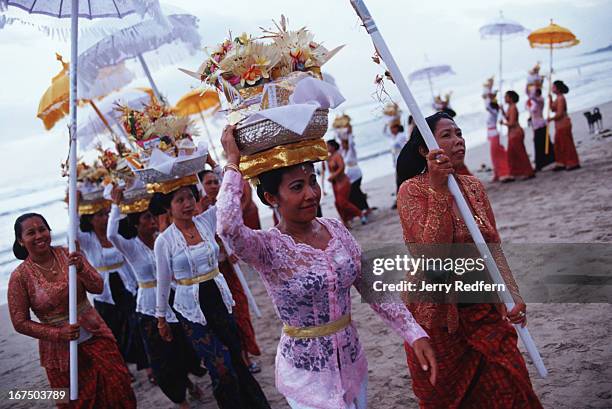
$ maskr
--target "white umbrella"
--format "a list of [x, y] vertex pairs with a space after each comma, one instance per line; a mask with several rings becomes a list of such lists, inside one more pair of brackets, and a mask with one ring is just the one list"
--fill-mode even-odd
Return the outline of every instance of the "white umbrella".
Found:
[[78, 128], [77, 133], [81, 148], [88, 149], [92, 148], [93, 143], [96, 136], [108, 131], [114, 136], [116, 131], [114, 129], [116, 126], [129, 144], [130, 142], [120, 122], [121, 113], [116, 110], [116, 104], [127, 106], [132, 109], [139, 110], [151, 101], [151, 97], [149, 93], [142, 89], [129, 89], [106, 96], [101, 102], [94, 105], [84, 113], [86, 117]]
[[[90, 19], [108, 17], [121, 18], [136, 11], [141, 11], [151, 4], [152, 0], [73, 0], [69, 1], [59, 0], [48, 0], [44, 1], [30, 0], [0, 0], [3, 9], [8, 6], [20, 8], [31, 14], [40, 14], [58, 18], [71, 18], [71, 50], [70, 73], [70, 142], [69, 165], [69, 227], [68, 231], [69, 251], [74, 252], [76, 248], [78, 217], [77, 213], [76, 192], [77, 136], [76, 132], [77, 122], [77, 83], [78, 39], [78, 17]], [[77, 355], [78, 341], [70, 341], [70, 400], [78, 400], [78, 366]], [[76, 295], [76, 269], [73, 265], [69, 267], [69, 324], [77, 324]]]
[[426, 80], [428, 81], [432, 98], [434, 101], [434, 95], [432, 79], [433, 78], [449, 75], [454, 75], [455, 73], [449, 65], [432, 65], [416, 70], [409, 74], [408, 78], [410, 82]]
[[502, 101], [503, 71], [502, 59], [503, 55], [503, 40], [506, 38], [524, 33], [528, 30], [518, 22], [508, 19], [503, 16], [503, 12], [500, 11], [500, 16], [497, 18], [482, 26], [479, 31], [483, 39], [499, 39], [499, 85], [500, 101]]
[[169, 25], [165, 26], [160, 24], [155, 20], [148, 20], [120, 30], [102, 39], [81, 54], [80, 63], [84, 69], [84, 73], [88, 80], [93, 81], [93, 77], [97, 71], [104, 67], [117, 64], [130, 59], [137, 59], [141, 65], [157, 98], [161, 101], [163, 100], [155, 84], [143, 55], [149, 52], [157, 65], [170, 64], [177, 61], [186, 55], [191, 55], [199, 50], [201, 39], [197, 29], [198, 18], [188, 14], [173, 14], [166, 17]]

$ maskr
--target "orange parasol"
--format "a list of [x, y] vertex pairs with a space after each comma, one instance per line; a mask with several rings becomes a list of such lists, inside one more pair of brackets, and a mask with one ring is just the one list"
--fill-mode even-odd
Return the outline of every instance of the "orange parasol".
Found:
[[[549, 92], [549, 97], [551, 94], [552, 74], [553, 70], [552, 66], [553, 62], [553, 49], [568, 48], [579, 44], [580, 42], [570, 30], [554, 23], [552, 19], [548, 26], [535, 30], [528, 35], [528, 39], [532, 48], [542, 48], [550, 50], [549, 76], [548, 80]], [[549, 146], [548, 125], [547, 127], [545, 149], [545, 153], [548, 154]], [[548, 108], [548, 115], [550, 115], [550, 105]]]
[[205, 113], [209, 115], [219, 110], [221, 106], [218, 93], [214, 90], [193, 89], [181, 97], [173, 109], [176, 114], [180, 116], [188, 116], [198, 114], [202, 121], [212, 150], [216, 160], [218, 160], [218, 156], [215, 149], [205, 118]]
[[55, 124], [69, 112], [69, 77], [68, 72], [69, 68], [69, 64], [63, 61], [62, 57], [56, 53], [56, 58], [62, 65], [62, 69], [57, 75], [52, 78], [51, 85], [44, 93], [39, 103], [37, 117], [43, 121], [46, 130], [50, 130]]
[[[58, 121], [68, 114], [69, 110], [69, 63], [63, 61], [62, 56], [56, 53], [56, 58], [62, 65], [62, 69], [57, 75], [52, 78], [51, 85], [47, 89], [40, 100], [37, 115], [43, 122], [46, 130], [52, 129]], [[85, 97], [77, 102], [81, 105], [85, 103], [90, 104], [97, 114], [101, 115], [93, 100], [94, 98], [101, 99], [112, 92], [120, 89], [133, 80], [133, 74], [126, 69], [121, 65], [101, 69], [97, 74], [95, 84], [87, 90]], [[102, 122], [106, 124], [106, 119], [101, 116]], [[85, 92], [79, 91], [80, 96]]]

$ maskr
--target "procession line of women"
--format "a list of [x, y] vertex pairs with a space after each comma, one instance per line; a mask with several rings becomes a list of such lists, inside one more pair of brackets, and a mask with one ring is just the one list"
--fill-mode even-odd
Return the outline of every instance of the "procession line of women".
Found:
[[[513, 90], [507, 91], [504, 96], [504, 101], [509, 106], [505, 110], [497, 104], [494, 93], [490, 89], [483, 95], [487, 112], [487, 129], [493, 173], [493, 181], [508, 182], [515, 180], [526, 180], [534, 177], [537, 172], [554, 163], [553, 171], [567, 170], [569, 171], [581, 168], [573, 138], [571, 120], [568, 115], [565, 94], [569, 93], [569, 89], [563, 81], [557, 80], [552, 84], [552, 91], [556, 96], [555, 100], [549, 94], [549, 105], [554, 115], [546, 120], [543, 115], [544, 103], [541, 86], [527, 86], [528, 98], [526, 105], [530, 115], [529, 124], [533, 131], [534, 155], [534, 166], [532, 166], [524, 144], [525, 134], [519, 122], [519, 114], [517, 106], [519, 95]], [[500, 109], [504, 118], [499, 123], [508, 127], [508, 138], [507, 149], [501, 145], [499, 133], [497, 129], [497, 119]], [[554, 141], [552, 141], [549, 132], [549, 123], [554, 123]]]
[[[174, 222], [155, 239], [156, 221], [148, 210], [132, 213], [124, 220], [129, 231], [120, 232], [119, 208], [113, 205], [106, 236], [137, 274], [134, 278], [137, 286], [136, 309], [150, 363], [161, 390], [175, 403], [185, 404], [185, 391], [193, 388], [187, 375], [190, 363], [181, 354], [185, 335], [207, 367], [213, 383], [213, 393], [220, 407], [269, 407], [264, 394], [245, 363], [239, 331], [231, 314], [235, 303], [224, 276], [219, 273], [217, 232], [241, 259], [257, 269], [284, 325], [277, 354], [277, 387], [293, 408], [364, 408], [367, 404], [367, 362], [352, 321], [349, 293], [352, 285], [361, 290], [361, 265], [359, 245], [342, 224], [332, 219], [316, 218], [320, 190], [312, 164], [305, 163], [260, 174], [257, 192], [263, 202], [280, 210], [281, 223], [265, 232], [244, 226], [241, 199], [244, 184], [238, 169], [239, 156], [231, 128], [227, 128], [222, 139], [228, 159], [217, 203], [196, 216], [197, 178], [189, 178], [174, 190], [154, 197], [150, 209], [167, 211]], [[526, 309], [500, 248], [493, 214], [482, 185], [473, 176], [459, 176], [459, 181], [478, 217], [505, 279], [509, 284], [518, 307], [508, 313], [497, 304], [416, 304], [406, 299], [406, 305], [372, 304], [372, 308], [405, 340], [408, 364], [415, 393], [424, 408], [453, 407], [541, 407], [533, 389], [510, 322], [526, 324]], [[67, 340], [80, 338], [82, 374], [98, 373], [82, 386], [81, 408], [105, 402], [105, 407], [134, 407], [135, 401], [127, 370], [108, 326], [86, 300], [85, 291], [103, 295], [110, 274], [100, 275], [79, 252], [69, 256], [64, 249], [50, 247], [50, 230], [41, 215], [25, 215], [15, 222], [16, 254], [26, 260], [11, 277], [9, 296], [12, 321], [19, 332], [41, 339], [41, 359], [52, 386], [67, 383]], [[459, 129], [451, 117], [439, 113], [427, 119], [441, 148], [428, 153], [418, 129], [414, 131], [398, 160], [398, 177], [403, 180], [398, 196], [398, 207], [407, 245], [471, 241], [445, 186], [446, 176], [463, 165], [465, 146]], [[66, 325], [66, 273], [69, 262], [79, 266], [79, 327]], [[39, 325], [28, 317], [31, 308], [42, 321]], [[113, 200], [120, 203], [120, 190], [113, 191]], [[172, 301], [172, 276], [177, 282]], [[217, 178], [222, 170], [213, 163]], [[100, 221], [92, 216], [94, 227]]]

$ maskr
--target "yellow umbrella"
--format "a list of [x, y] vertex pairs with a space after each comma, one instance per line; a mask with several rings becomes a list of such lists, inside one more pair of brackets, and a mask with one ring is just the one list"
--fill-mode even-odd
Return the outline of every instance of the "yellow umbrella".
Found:
[[62, 65], [62, 69], [57, 75], [52, 78], [51, 85], [44, 93], [39, 103], [37, 117], [43, 121], [46, 130], [50, 130], [55, 124], [69, 112], [69, 77], [68, 72], [69, 68], [69, 64], [63, 61], [62, 57], [56, 53], [56, 58]]
[[[69, 110], [69, 64], [63, 61], [62, 56], [56, 53], [56, 58], [62, 65], [62, 69], [57, 75], [52, 78], [51, 85], [44, 93], [39, 103], [37, 117], [42, 120], [46, 130], [52, 129], [58, 121], [68, 114]], [[90, 93], [98, 99], [101, 99], [112, 92], [120, 89], [134, 78], [132, 74], [122, 66], [114, 66], [101, 69], [96, 77], [96, 88]], [[102, 121], [112, 133], [110, 126], [93, 101], [91, 96], [86, 99], [82, 99], [78, 101], [80, 104], [89, 103]]]
[[[572, 32], [568, 29], [555, 24], [551, 18], [550, 24], [546, 27], [535, 30], [528, 35], [528, 39], [532, 48], [542, 48], [550, 50], [549, 76], [548, 80], [549, 92], [549, 96], [551, 95], [553, 51], [553, 49], [567, 48], [572, 47], [580, 43], [580, 42]], [[548, 154], [549, 146], [548, 125], [547, 127], [545, 149], [545, 153]], [[548, 108], [548, 115], [550, 115], [550, 105]]]
[[173, 110], [178, 116], [187, 116], [199, 114], [204, 126], [209, 142], [216, 160], [219, 160], [205, 119], [204, 112], [209, 113], [213, 113], [220, 109], [221, 105], [217, 92], [210, 89], [206, 90], [198, 89], [194, 89], [182, 96], [176, 104]]

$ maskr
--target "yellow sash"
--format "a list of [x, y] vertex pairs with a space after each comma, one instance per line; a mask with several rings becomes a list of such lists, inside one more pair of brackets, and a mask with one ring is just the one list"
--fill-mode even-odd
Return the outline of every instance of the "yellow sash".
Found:
[[285, 324], [283, 328], [284, 333], [289, 336], [295, 338], [313, 338], [331, 335], [347, 327], [351, 322], [351, 315], [347, 314], [334, 321], [321, 325], [309, 327], [293, 327]]
[[[45, 317], [39, 317], [40, 321], [44, 324], [48, 324], [52, 325], [69, 321], [69, 314], [61, 314], [59, 315], [53, 315]], [[77, 305], [77, 316], [87, 309], [91, 307], [91, 305], [88, 300], [89, 299], [85, 299]]]
[[176, 282], [178, 285], [182, 285], [186, 286], [193, 285], [213, 279], [220, 273], [218, 268], [216, 268], [203, 275], [200, 275], [192, 278], [182, 279], [177, 279]]
[[99, 267], [97, 269], [98, 272], [103, 272], [116, 271], [123, 266], [123, 262], [122, 262], [111, 265]]
[[157, 283], [156, 279], [151, 281], [142, 282], [138, 282], [138, 287], [143, 289], [152, 288], [156, 287]]

